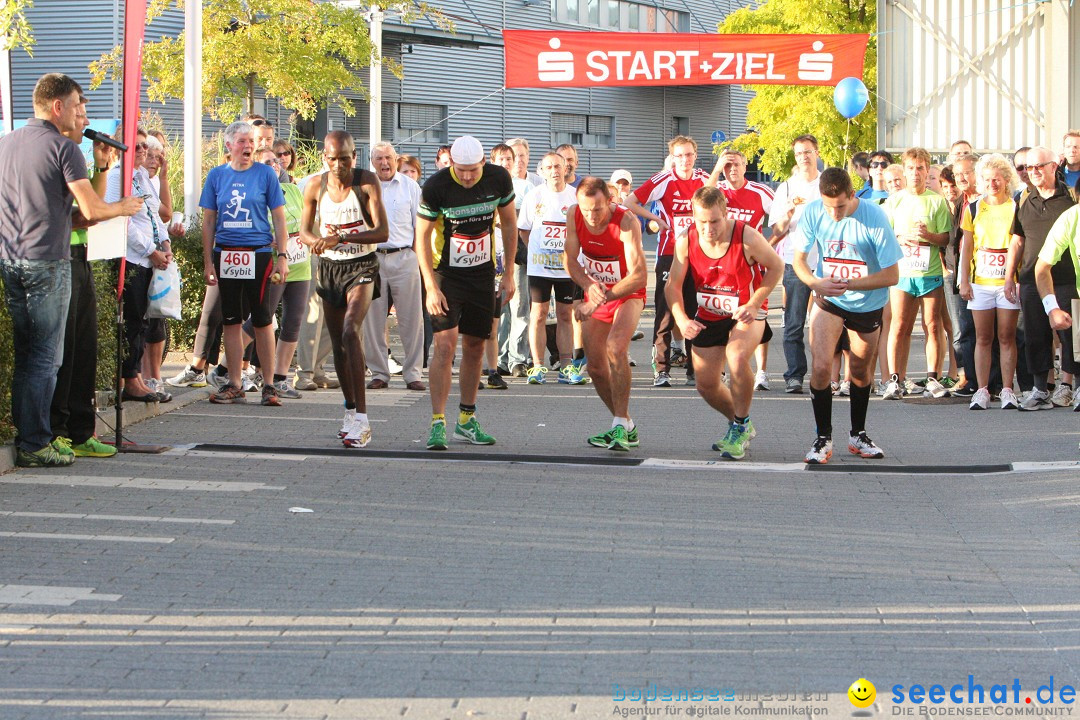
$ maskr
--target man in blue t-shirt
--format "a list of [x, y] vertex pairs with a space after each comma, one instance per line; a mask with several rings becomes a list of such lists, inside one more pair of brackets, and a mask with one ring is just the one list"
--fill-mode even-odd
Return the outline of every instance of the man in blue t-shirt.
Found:
[[[250, 315], [255, 332], [256, 348], [263, 365], [263, 378], [272, 378], [274, 373], [275, 339], [272, 323], [274, 312], [267, 284], [284, 282], [288, 274], [287, 237], [283, 192], [276, 172], [268, 165], [253, 162], [253, 127], [245, 122], [234, 122], [225, 130], [225, 143], [230, 155], [229, 163], [213, 168], [208, 174], [199, 203], [203, 211], [204, 272], [208, 286], [219, 285], [222, 311], [225, 351], [230, 383], [210, 396], [211, 403], [226, 404], [245, 401], [241, 371], [243, 348], [241, 324]], [[272, 383], [267, 382], [262, 389], [262, 405], [277, 406], [281, 404]], [[276, 261], [273, 251], [277, 247]]]
[[[814, 293], [814, 306], [810, 320], [812, 365], [810, 386], [818, 436], [805, 459], [809, 464], [825, 464], [832, 455], [832, 396], [829, 380], [832, 362], [841, 333], [846, 331], [850, 342], [851, 386], [850, 390], [851, 426], [848, 449], [851, 453], [866, 458], [883, 458], [884, 454], [865, 433], [865, 423], [884, 306], [889, 302], [889, 287], [897, 283], [899, 275], [898, 263], [903, 254], [887, 216], [876, 204], [856, 199], [850, 177], [842, 168], [830, 168], [822, 173], [819, 185], [822, 198], [807, 205], [795, 236], [793, 270]], [[812, 271], [807, 260], [813, 250], [817, 251], [817, 266]]]
[[1063, 151], [1061, 167], [1065, 183], [1071, 191], [1080, 191], [1080, 130], [1071, 130], [1063, 137]]

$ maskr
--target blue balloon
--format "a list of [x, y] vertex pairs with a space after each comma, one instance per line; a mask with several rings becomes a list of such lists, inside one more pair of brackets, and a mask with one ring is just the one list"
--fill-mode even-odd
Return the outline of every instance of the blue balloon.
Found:
[[868, 89], [860, 78], [852, 77], [846, 77], [837, 84], [834, 91], [834, 104], [843, 117], [850, 120], [860, 114], [867, 104], [869, 97]]

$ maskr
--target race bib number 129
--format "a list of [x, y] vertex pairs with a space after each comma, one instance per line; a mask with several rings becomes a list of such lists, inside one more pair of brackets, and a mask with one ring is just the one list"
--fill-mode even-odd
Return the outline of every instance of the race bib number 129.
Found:
[[220, 275], [222, 279], [250, 280], [255, 278], [255, 255], [254, 251], [229, 250], [221, 252], [220, 263]]

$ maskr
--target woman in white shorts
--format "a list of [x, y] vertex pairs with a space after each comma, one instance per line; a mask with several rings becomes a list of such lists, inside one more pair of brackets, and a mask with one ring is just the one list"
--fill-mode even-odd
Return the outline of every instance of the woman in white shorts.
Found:
[[1012, 163], [999, 154], [989, 154], [981, 157], [976, 166], [976, 173], [987, 193], [964, 209], [961, 224], [963, 235], [958, 272], [960, 276], [960, 292], [973, 316], [976, 332], [975, 360], [978, 389], [971, 401], [970, 409], [988, 409], [990, 394], [987, 387], [991, 370], [991, 355], [995, 332], [999, 344], [1002, 385], [1000, 400], [1002, 409], [1018, 409], [1018, 401], [1012, 389], [1017, 361], [1016, 331], [1020, 306], [1006, 299], [1004, 291], [1007, 253], [1012, 239], [1011, 228], [1016, 206], [1011, 193], [1021, 185]]

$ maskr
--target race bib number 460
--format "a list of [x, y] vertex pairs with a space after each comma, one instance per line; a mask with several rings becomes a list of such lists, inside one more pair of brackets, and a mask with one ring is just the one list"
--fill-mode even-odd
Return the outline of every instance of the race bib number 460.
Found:
[[553, 252], [563, 252], [566, 235], [566, 227], [565, 222], [551, 221], [544, 221], [542, 224], [541, 247], [542, 249]]
[[619, 282], [622, 278], [622, 272], [620, 264], [617, 259], [609, 260], [596, 260], [585, 256], [585, 266], [588, 273], [599, 283], [609, 288]]
[[478, 267], [491, 261], [491, 236], [487, 234], [472, 236], [461, 234], [453, 234], [450, 239], [450, 266], [467, 268]]
[[924, 273], [929, 271], [930, 261], [930, 250], [929, 246], [920, 245], [916, 246], [903, 246], [903, 256], [900, 262], [900, 268], [902, 272], [909, 272]]
[[1006, 266], [1007, 250], [980, 249], [977, 253], [975, 274], [978, 278], [990, 280], [1004, 280], [1006, 275]]
[[255, 278], [255, 251], [227, 250], [222, 252], [220, 258], [220, 278], [225, 279], [248, 280]]
[[715, 315], [732, 315], [737, 309], [739, 305], [739, 300], [738, 295], [719, 292], [713, 292], [699, 291], [696, 293], [698, 308]]
[[824, 277], [833, 280], [844, 281], [867, 276], [868, 272], [866, 263], [860, 260], [844, 258], [835, 258], [825, 257], [822, 262], [823, 266]]

